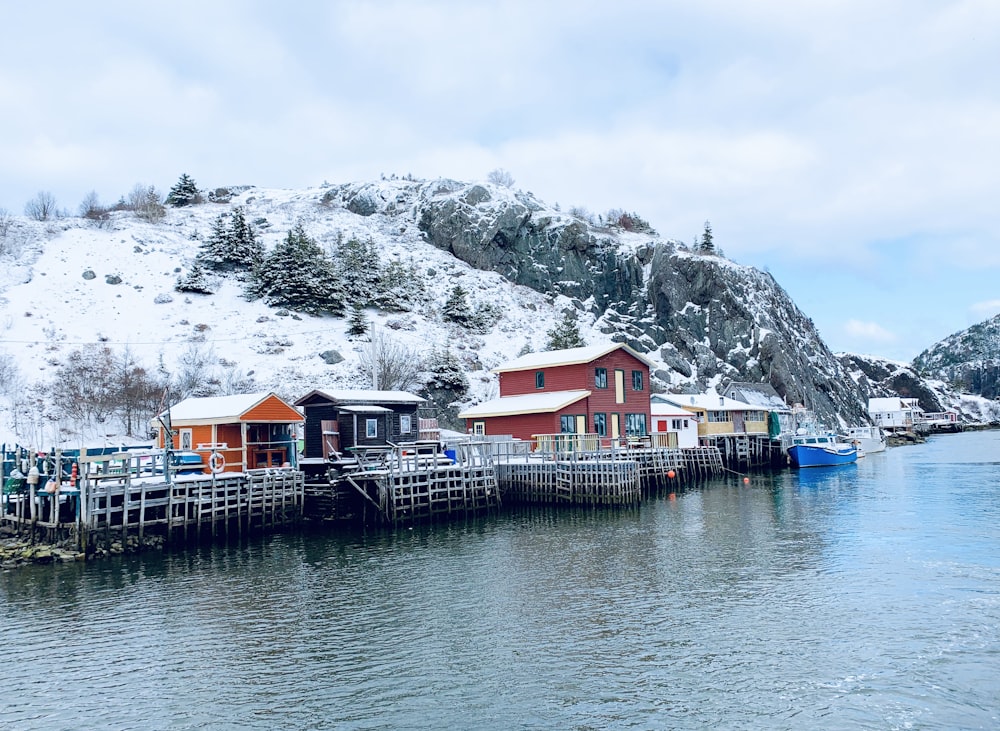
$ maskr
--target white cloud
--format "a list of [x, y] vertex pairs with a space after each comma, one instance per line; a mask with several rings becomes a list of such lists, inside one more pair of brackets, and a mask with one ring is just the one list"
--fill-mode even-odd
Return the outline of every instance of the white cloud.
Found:
[[847, 321], [843, 327], [846, 334], [852, 338], [878, 344], [884, 344], [893, 343], [897, 340], [897, 336], [877, 323], [873, 322], [866, 322], [852, 319]]
[[994, 299], [975, 303], [969, 307], [970, 312], [976, 317], [978, 321], [990, 318], [1000, 313], [1000, 299]]

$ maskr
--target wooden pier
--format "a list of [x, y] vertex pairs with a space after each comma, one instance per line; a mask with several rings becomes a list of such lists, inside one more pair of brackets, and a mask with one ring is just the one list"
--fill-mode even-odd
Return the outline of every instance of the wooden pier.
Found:
[[394, 524], [454, 515], [475, 513], [499, 507], [501, 502], [494, 465], [488, 450], [479, 443], [460, 444], [449, 454], [445, 454], [438, 442], [428, 442], [353, 449], [353, 456], [333, 464], [322, 480], [312, 481], [306, 486], [306, 517], [322, 519], [356, 518], [369, 523], [369, 516], [378, 522]]
[[252, 470], [245, 473], [199, 474], [179, 474], [176, 466], [167, 466], [171, 474], [165, 475], [163, 451], [151, 452], [126, 452], [93, 456], [82, 455], [74, 459], [75, 468], [67, 482], [65, 473], [53, 492], [23, 488], [5, 495], [0, 522], [10, 525], [18, 532], [40, 533], [45, 540], [56, 541], [75, 536], [79, 549], [88, 549], [98, 542], [120, 540], [123, 544], [131, 533], [141, 541], [150, 531], [160, 533], [167, 541], [275, 526], [301, 519], [304, 489], [304, 473], [291, 469]]

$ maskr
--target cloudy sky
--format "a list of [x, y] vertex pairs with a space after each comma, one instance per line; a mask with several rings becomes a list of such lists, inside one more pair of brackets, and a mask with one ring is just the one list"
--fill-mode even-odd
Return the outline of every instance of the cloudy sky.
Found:
[[168, 3], [38, 0], [4, 7], [0, 67], [0, 207], [17, 215], [38, 191], [52, 192], [60, 207], [75, 213], [87, 192], [113, 203], [140, 182], [166, 191], [186, 171], [203, 187], [237, 184], [297, 188], [406, 174], [476, 180], [501, 167], [542, 200], [602, 213], [613, 207], [637, 212], [666, 237], [692, 242], [710, 220], [716, 243], [731, 260], [769, 270], [816, 325], [831, 348], [908, 360], [935, 341], [1000, 312], [1000, 3], [995, 0], [717, 0], [644, 2], [411, 0], [405, 2], [176, 0]]

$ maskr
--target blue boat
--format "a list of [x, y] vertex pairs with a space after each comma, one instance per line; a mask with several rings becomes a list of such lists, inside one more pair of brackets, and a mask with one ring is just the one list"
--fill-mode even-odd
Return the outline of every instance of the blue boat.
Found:
[[810, 434], [792, 436], [787, 447], [787, 453], [793, 466], [801, 468], [809, 467], [842, 465], [856, 462], [858, 457], [858, 450], [856, 445], [839, 441], [835, 435]]

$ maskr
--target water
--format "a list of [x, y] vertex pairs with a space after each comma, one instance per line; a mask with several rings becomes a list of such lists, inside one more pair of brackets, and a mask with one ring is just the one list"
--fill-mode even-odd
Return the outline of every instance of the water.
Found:
[[71, 565], [32, 567], [0, 575], [2, 634], [0, 728], [7, 729], [709, 729], [994, 729], [1000, 722], [1000, 431], [937, 436], [924, 445], [895, 448], [852, 465], [717, 482], [625, 511], [523, 510], [473, 521], [393, 532], [285, 534], [187, 550]]

